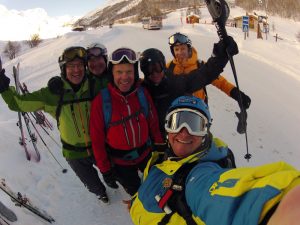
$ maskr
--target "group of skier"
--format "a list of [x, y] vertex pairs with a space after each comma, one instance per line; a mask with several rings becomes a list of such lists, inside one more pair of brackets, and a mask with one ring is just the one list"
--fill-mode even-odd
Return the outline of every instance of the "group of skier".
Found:
[[[285, 208], [292, 199], [290, 195], [300, 198], [300, 189], [296, 188], [287, 192], [299, 183], [299, 172], [283, 162], [250, 169], [236, 169], [233, 153], [224, 142], [212, 135], [210, 131], [211, 117], [207, 104], [208, 100], [205, 86], [212, 83], [239, 103], [245, 109], [249, 108], [251, 99], [220, 75], [228, 61], [228, 54], [232, 56], [238, 53], [238, 46], [230, 36], [214, 44], [212, 56], [206, 62], [198, 60], [197, 53], [189, 37], [181, 33], [175, 33], [169, 37], [170, 49], [174, 59], [168, 64], [162, 52], [154, 48], [146, 49], [139, 58], [134, 50], [125, 47], [116, 49], [108, 58], [106, 47], [99, 43], [93, 43], [86, 48], [75, 46], [65, 49], [58, 60], [61, 74], [50, 79], [46, 87], [34, 92], [23, 95], [17, 94], [14, 87], [9, 87], [10, 80], [2, 69], [0, 77], [0, 93], [11, 110], [27, 112], [39, 110], [43, 110], [56, 118], [61, 138], [63, 155], [76, 174], [91, 192], [97, 195], [100, 201], [105, 203], [110, 202], [105, 187], [93, 165], [98, 167], [107, 186], [116, 189], [119, 183], [132, 198], [130, 214], [135, 224], [267, 224], [277, 224], [277, 218], [286, 219]], [[139, 79], [139, 64], [144, 76], [144, 80]], [[295, 220], [298, 217], [294, 210], [289, 210]], [[144, 172], [142, 183], [138, 172]], [[264, 193], [264, 198], [259, 197]]]

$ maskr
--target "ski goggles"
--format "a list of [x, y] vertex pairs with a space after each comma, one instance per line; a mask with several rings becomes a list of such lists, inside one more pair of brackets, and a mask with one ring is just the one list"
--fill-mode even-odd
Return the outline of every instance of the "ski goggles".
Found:
[[87, 49], [87, 56], [88, 58], [95, 57], [103, 56], [107, 55], [107, 50], [106, 48], [94, 47], [92, 48]]
[[182, 128], [185, 127], [188, 131], [190, 135], [199, 136], [205, 136], [208, 132], [208, 121], [206, 117], [204, 115], [197, 111], [192, 109], [184, 108], [180, 108], [174, 110], [167, 114], [166, 118], [165, 127], [166, 131], [169, 133], [179, 133]]
[[138, 60], [137, 54], [132, 49], [126, 48], [120, 48], [116, 50], [111, 54], [109, 61], [113, 64], [118, 64], [124, 60], [126, 60], [131, 64], [133, 64], [137, 62]]
[[68, 62], [74, 60], [75, 58], [79, 58], [85, 60], [87, 56], [87, 52], [86, 52], [85, 48], [81, 47], [72, 47], [74, 48], [69, 48], [64, 51], [60, 59], [60, 61], [63, 61]]
[[190, 42], [189, 38], [187, 36], [180, 33], [175, 33], [175, 34], [169, 37], [169, 45], [173, 45], [177, 43], [184, 44], [186, 44]]

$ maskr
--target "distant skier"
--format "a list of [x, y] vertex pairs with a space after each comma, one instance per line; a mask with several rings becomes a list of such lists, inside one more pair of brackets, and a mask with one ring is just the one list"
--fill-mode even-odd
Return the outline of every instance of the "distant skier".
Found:
[[192, 225], [258, 225], [294, 225], [299, 224], [300, 218], [300, 171], [283, 162], [274, 163], [252, 168], [238, 168], [232, 169], [222, 168], [222, 164], [212, 159], [222, 153], [220, 146], [212, 144], [213, 139], [209, 138], [211, 121], [210, 113], [206, 104], [200, 99], [193, 96], [181, 96], [174, 101], [167, 114], [165, 126], [170, 147], [169, 151], [164, 153], [154, 153], [144, 172], [143, 182], [131, 205], [130, 214], [134, 224], [139, 225], [165, 225], [170, 224], [183, 225], [187, 224]]
[[10, 79], [5, 74], [4, 70], [1, 71], [0, 80], [0, 92], [4, 100], [8, 105], [11, 110], [16, 111], [30, 112], [38, 110], [43, 110], [48, 113], [56, 119], [61, 138], [62, 146], [62, 152], [67, 161], [76, 174], [86, 186], [90, 192], [96, 194], [101, 201], [107, 203], [108, 199], [105, 187], [100, 180], [97, 172], [93, 166], [95, 162], [93, 154], [89, 132], [90, 104], [95, 95], [99, 92], [100, 86], [95, 85], [93, 78], [87, 76], [86, 71], [86, 67], [87, 51], [82, 47], [67, 47], [58, 60], [61, 72], [61, 76], [57, 76], [50, 79], [47, 86], [37, 91], [23, 95], [18, 95], [13, 87], [9, 87]]

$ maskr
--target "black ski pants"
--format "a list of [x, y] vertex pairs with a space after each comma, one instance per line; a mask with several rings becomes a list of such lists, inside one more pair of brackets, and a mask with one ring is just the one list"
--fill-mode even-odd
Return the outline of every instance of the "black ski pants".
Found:
[[86, 186], [89, 191], [97, 195], [98, 196], [103, 194], [106, 193], [106, 189], [100, 179], [97, 170], [92, 166], [96, 163], [93, 156], [91, 156], [91, 157], [79, 159], [69, 160], [67, 160], [68, 163], [73, 170], [80, 179], [82, 183]]
[[141, 184], [141, 180], [138, 173], [139, 171], [143, 172], [146, 166], [148, 161], [151, 157], [151, 151], [148, 156], [141, 162], [135, 165], [126, 166], [122, 165], [114, 164], [114, 168], [116, 172], [118, 182], [120, 183], [128, 194], [132, 196], [137, 192]]

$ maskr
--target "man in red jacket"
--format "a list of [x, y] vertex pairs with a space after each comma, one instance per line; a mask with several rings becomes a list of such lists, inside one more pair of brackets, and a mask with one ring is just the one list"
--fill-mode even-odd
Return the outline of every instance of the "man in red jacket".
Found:
[[119, 48], [112, 53], [108, 65], [108, 74], [110, 82], [107, 89], [102, 90], [94, 100], [91, 107], [90, 130], [93, 149], [98, 168], [102, 172], [105, 183], [112, 188], [118, 188], [117, 181], [122, 185], [128, 194], [134, 195], [140, 186], [140, 179], [138, 175], [138, 170], [143, 171], [149, 158], [151, 157], [151, 145], [155, 143], [164, 143], [159, 129], [157, 113], [149, 93], [144, 89], [140, 85], [138, 70], [138, 58], [135, 52], [128, 48]]

